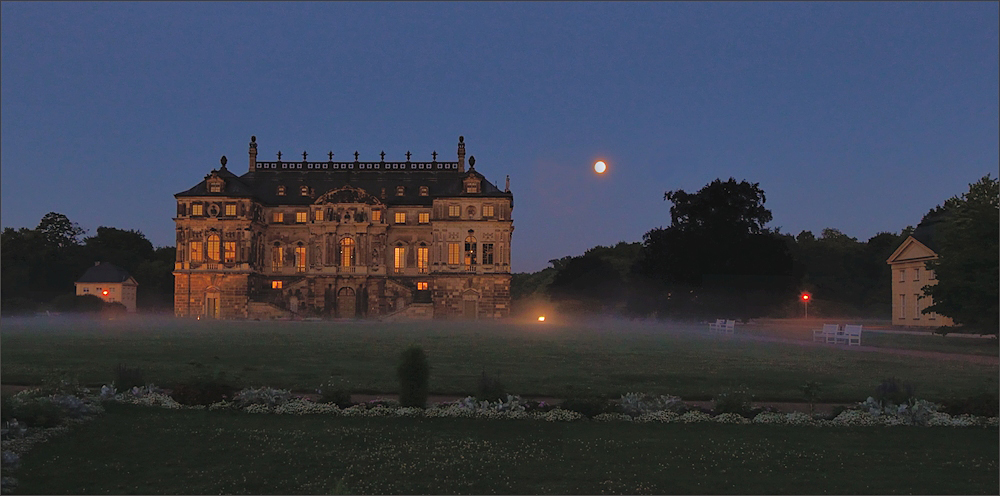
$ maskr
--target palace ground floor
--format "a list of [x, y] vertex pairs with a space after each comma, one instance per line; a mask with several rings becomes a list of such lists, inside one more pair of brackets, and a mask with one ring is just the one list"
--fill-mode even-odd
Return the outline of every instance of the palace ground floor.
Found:
[[510, 310], [510, 274], [431, 274], [423, 276], [322, 275], [268, 276], [250, 272], [175, 271], [174, 307], [176, 316], [227, 319], [263, 319], [286, 316], [333, 318], [382, 318], [392, 316], [402, 317], [446, 319], [496, 319], [508, 317]]

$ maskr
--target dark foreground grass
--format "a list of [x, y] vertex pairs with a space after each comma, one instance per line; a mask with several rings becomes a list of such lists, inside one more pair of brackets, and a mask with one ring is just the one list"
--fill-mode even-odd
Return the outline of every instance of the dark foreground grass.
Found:
[[42, 319], [20, 321], [4, 319], [0, 367], [4, 384], [36, 384], [62, 371], [91, 386], [111, 383], [113, 367], [119, 363], [142, 368], [145, 380], [169, 387], [194, 376], [223, 371], [246, 386], [264, 385], [304, 391], [313, 390], [333, 375], [355, 392], [398, 393], [398, 382], [394, 373], [399, 353], [412, 343], [425, 349], [431, 366], [430, 389], [433, 394], [473, 394], [482, 371], [498, 375], [508, 391], [524, 395], [566, 397], [595, 394], [615, 397], [626, 392], [673, 394], [689, 400], [708, 399], [725, 390], [744, 385], [761, 401], [803, 401], [800, 386], [811, 381], [822, 383], [821, 402], [863, 401], [888, 376], [915, 386], [918, 397], [937, 401], [997, 390], [998, 365], [867, 352], [809, 343], [781, 343], [705, 335], [700, 327], [615, 321], [571, 326], [454, 324], [433, 322], [405, 324], [304, 322], [189, 322], [173, 320], [78, 321], [74, 323], [55, 323]]
[[700, 424], [554, 423], [539, 421], [491, 421], [463, 419], [352, 418], [325, 416], [283, 416], [169, 410], [113, 405], [103, 417], [38, 447], [26, 456], [18, 476], [18, 494], [301, 494], [355, 493], [367, 494], [996, 494], [999, 483], [997, 429], [945, 428], [817, 428], [780, 426]]

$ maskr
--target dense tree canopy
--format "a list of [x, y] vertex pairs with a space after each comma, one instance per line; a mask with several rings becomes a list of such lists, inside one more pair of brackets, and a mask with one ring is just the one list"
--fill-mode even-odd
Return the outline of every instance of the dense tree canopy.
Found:
[[142, 309], [167, 309], [172, 308], [174, 247], [154, 248], [141, 232], [100, 226], [96, 235], [79, 240], [86, 232], [62, 214], [51, 212], [44, 216], [36, 229], [19, 228], [5, 228], [0, 236], [0, 307], [5, 314], [35, 311], [43, 306], [52, 306], [57, 297], [65, 296], [60, 302], [68, 301], [75, 290], [73, 283], [96, 261], [114, 263], [129, 272], [138, 281], [137, 304]]
[[988, 175], [970, 186], [969, 191], [945, 201], [944, 205], [929, 212], [921, 223], [930, 226], [938, 259], [928, 263], [927, 268], [936, 272], [938, 284], [924, 287], [924, 293], [933, 298], [934, 304], [924, 309], [924, 313], [934, 312], [951, 318], [957, 323], [978, 332], [997, 334], [1000, 318], [1000, 240], [1000, 183]]

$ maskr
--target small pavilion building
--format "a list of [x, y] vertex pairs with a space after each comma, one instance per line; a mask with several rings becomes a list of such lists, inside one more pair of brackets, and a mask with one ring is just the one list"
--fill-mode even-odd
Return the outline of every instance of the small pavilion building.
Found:
[[136, 312], [136, 292], [138, 284], [134, 278], [125, 270], [113, 264], [105, 262], [97, 262], [91, 267], [75, 282], [76, 295], [92, 295], [100, 297], [104, 302], [121, 302], [125, 307], [127, 312], [132, 313]]

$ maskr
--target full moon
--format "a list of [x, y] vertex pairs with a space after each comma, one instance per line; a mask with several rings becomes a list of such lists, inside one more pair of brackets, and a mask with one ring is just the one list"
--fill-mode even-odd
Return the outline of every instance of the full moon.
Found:
[[594, 170], [599, 174], [603, 174], [606, 170], [607, 167], [604, 161], [597, 161], [594, 165]]

